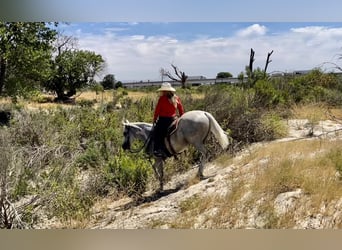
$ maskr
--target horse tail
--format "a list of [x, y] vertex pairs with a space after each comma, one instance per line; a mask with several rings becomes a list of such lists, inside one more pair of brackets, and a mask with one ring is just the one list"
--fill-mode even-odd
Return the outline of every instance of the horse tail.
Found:
[[210, 113], [206, 112], [205, 113], [205, 114], [209, 120], [210, 124], [210, 131], [212, 132], [222, 148], [222, 149], [226, 149], [227, 148], [229, 144], [229, 140], [227, 135], [224, 131], [220, 126], [216, 120]]

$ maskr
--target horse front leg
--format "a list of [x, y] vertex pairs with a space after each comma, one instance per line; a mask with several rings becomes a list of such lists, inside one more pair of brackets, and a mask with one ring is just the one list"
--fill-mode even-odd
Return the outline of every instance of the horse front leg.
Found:
[[154, 163], [153, 167], [155, 174], [156, 177], [159, 181], [159, 189], [156, 191], [163, 191], [163, 181], [164, 175], [163, 166], [164, 164], [163, 159], [158, 157], [158, 158], [155, 159], [155, 163]]

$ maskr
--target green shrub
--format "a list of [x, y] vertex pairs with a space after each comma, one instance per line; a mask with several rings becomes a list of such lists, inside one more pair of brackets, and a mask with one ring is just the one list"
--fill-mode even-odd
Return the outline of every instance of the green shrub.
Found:
[[83, 99], [79, 99], [81, 100], [77, 100], [76, 104], [82, 107], [88, 107], [88, 108], [93, 106], [96, 102], [96, 100], [91, 100]]
[[88, 169], [89, 167], [94, 168], [100, 165], [101, 161], [101, 153], [99, 147], [96, 147], [94, 144], [86, 149], [84, 153], [79, 156], [76, 162], [76, 165], [84, 169]]
[[325, 102], [329, 105], [334, 106], [338, 106], [342, 105], [342, 95], [341, 90], [331, 89], [325, 89]]
[[35, 91], [30, 94], [29, 99], [34, 102], [43, 103], [51, 102], [53, 101], [53, 97], [46, 96], [42, 95], [40, 91]]
[[86, 218], [90, 215], [90, 209], [94, 202], [94, 198], [81, 191], [79, 187], [76, 183], [70, 183], [62, 181], [63, 182], [50, 182], [50, 189], [45, 191], [50, 192], [50, 197], [53, 197], [46, 204], [48, 215], [51, 217], [55, 216], [63, 222], [67, 222], [73, 219], [76, 220], [82, 220]]
[[131, 105], [128, 119], [131, 121], [140, 121], [151, 122], [152, 120], [154, 110], [156, 103], [157, 100], [154, 100], [154, 98], [148, 97], [143, 97]]
[[[201, 87], [201, 91], [204, 91], [204, 99], [193, 100], [193, 108], [208, 111], [213, 115], [225, 131], [230, 131], [230, 136], [238, 143], [250, 143], [264, 140], [268, 140], [280, 137], [286, 133], [280, 122], [281, 118], [274, 114], [269, 116], [265, 115], [268, 111], [264, 107], [273, 108], [283, 102], [280, 92], [275, 89], [272, 84], [264, 80], [259, 80], [256, 84], [255, 88], [243, 89], [239, 87], [223, 84]], [[210, 145], [207, 147], [211, 148], [214, 146]]]
[[137, 157], [132, 158], [131, 156], [126, 154], [120, 153], [111, 160], [108, 163], [105, 168], [106, 175], [109, 182], [114, 184], [118, 191], [123, 192], [130, 196], [141, 195], [146, 189], [151, 171], [151, 166], [149, 162], [144, 159]]
[[323, 73], [320, 69], [316, 69], [305, 75], [296, 77], [295, 77], [288, 82], [288, 92], [292, 99], [296, 103], [304, 103], [325, 101], [329, 101], [329, 89], [337, 92], [341, 92], [341, 85], [340, 81], [336, 75]]
[[260, 134], [264, 135], [262, 140], [272, 140], [281, 138], [286, 136], [288, 133], [287, 127], [278, 115], [274, 113], [270, 113], [262, 116], [261, 119]]
[[255, 96], [257, 105], [261, 107], [274, 107], [285, 102], [281, 94], [273, 85], [271, 81], [263, 80], [258, 80], [255, 85], [254, 87], [255, 91]]

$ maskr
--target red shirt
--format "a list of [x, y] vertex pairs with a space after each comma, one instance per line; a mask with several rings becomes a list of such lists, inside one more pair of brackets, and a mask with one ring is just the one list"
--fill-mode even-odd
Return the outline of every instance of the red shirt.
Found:
[[153, 122], [155, 122], [159, 116], [164, 117], [173, 117], [177, 115], [177, 109], [180, 117], [181, 116], [184, 114], [184, 109], [180, 99], [178, 96], [175, 96], [177, 104], [176, 108], [170, 101], [166, 95], [161, 95], [163, 96], [160, 96], [156, 107], [155, 110], [154, 115]]

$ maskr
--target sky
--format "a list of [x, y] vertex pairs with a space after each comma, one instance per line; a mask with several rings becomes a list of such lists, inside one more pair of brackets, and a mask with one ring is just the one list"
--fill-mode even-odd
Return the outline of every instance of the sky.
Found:
[[127, 22], [134, 21], [190, 21], [194, 22], [203, 21], [268, 21], [290, 21], [294, 22], [301, 21], [334, 21], [341, 20], [340, 12], [342, 4], [340, 0], [24, 0], [2, 0], [0, 11], [0, 17], [10, 17], [16, 15], [20, 19], [41, 20], [86, 21], [95, 22], [112, 21], [123, 21]]
[[255, 58], [254, 67], [264, 68], [267, 54], [273, 50], [271, 57], [271, 62], [268, 67], [268, 73], [285, 72], [291, 72], [297, 70], [307, 70], [315, 68], [320, 68], [325, 71], [332, 71], [332, 63], [342, 64], [338, 55], [342, 53], [342, 22], [94, 22], [73, 22], [66, 24], [61, 24], [59, 28], [64, 35], [71, 35], [77, 38], [79, 49], [90, 50], [102, 55], [106, 62], [106, 67], [101, 76], [108, 74], [114, 74], [116, 79], [120, 81], [161, 80], [160, 72], [161, 68], [172, 71], [171, 64], [175, 65], [189, 76], [204, 76], [208, 78], [215, 78], [218, 72], [229, 72], [236, 76], [245, 70], [245, 66], [248, 65], [251, 47], [255, 52]]
[[290, 72], [294, 70], [306, 70], [323, 66], [331, 71], [325, 62], [342, 63], [338, 58], [338, 54], [342, 54], [342, 0], [198, 0], [28, 0], [24, 1], [14, 0], [4, 0], [0, 9], [0, 20], [13, 21], [61, 21], [59, 29], [66, 35], [77, 37], [79, 49], [90, 50], [102, 55], [106, 62], [106, 68], [99, 77], [113, 73], [118, 81], [160, 80], [159, 68], [171, 69], [171, 63], [177, 66], [189, 76], [202, 75], [208, 78], [215, 77], [218, 72], [227, 71], [235, 76], [244, 70], [249, 61], [250, 49], [254, 48], [255, 56], [254, 67], [264, 68], [267, 54], [274, 50], [267, 72]]

